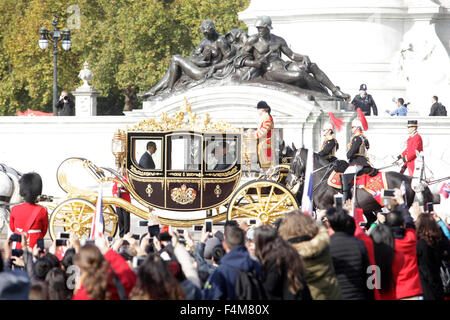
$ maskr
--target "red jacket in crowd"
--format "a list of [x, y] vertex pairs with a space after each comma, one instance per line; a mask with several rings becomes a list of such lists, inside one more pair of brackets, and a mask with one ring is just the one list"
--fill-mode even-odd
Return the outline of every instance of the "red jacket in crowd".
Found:
[[[121, 255], [110, 249], [108, 250], [104, 256], [106, 260], [110, 263], [111, 268], [112, 268], [122, 284], [125, 290], [126, 296], [128, 297], [136, 282], [136, 275], [132, 269], [129, 266], [126, 261]], [[91, 300], [86, 290], [82, 283], [80, 287], [77, 291], [73, 296], [72, 300]], [[112, 280], [109, 287], [111, 294], [111, 300], [119, 300], [119, 296], [117, 290], [114, 285]]]
[[414, 229], [410, 228], [406, 228], [404, 237], [401, 239], [395, 238], [395, 250], [404, 253], [404, 264], [398, 276], [396, 291], [397, 300], [398, 299], [421, 295], [423, 293], [419, 275], [418, 262], [416, 253], [417, 237]]
[[402, 284], [399, 281], [399, 275], [401, 271], [404, 266], [404, 256], [402, 252], [396, 250], [395, 253], [392, 266], [392, 279], [393, 284], [389, 290], [390, 291], [382, 292], [376, 288], [374, 294], [375, 300], [397, 300], [397, 287]]
[[[33, 249], [39, 238], [44, 238], [47, 232], [48, 226], [48, 214], [46, 208], [38, 205], [27, 203], [22, 203], [24, 204], [17, 205], [12, 208], [10, 216], [10, 228], [12, 232], [17, 233], [26, 232], [28, 235], [28, 246]], [[21, 243], [15, 243], [15, 249], [21, 249]]]

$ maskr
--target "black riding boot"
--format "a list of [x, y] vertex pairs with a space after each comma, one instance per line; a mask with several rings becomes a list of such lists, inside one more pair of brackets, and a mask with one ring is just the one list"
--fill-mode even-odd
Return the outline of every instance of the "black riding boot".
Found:
[[343, 193], [343, 197], [344, 203], [349, 199], [351, 199], [350, 186], [351, 185], [349, 185], [354, 175], [355, 174], [342, 174], [341, 177], [342, 189]]

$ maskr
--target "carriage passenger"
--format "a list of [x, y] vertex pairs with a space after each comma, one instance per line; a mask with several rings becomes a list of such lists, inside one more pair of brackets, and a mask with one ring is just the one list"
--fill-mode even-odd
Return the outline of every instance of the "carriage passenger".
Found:
[[[19, 181], [20, 191], [20, 196], [24, 197], [25, 203], [12, 207], [10, 218], [10, 228], [13, 233], [27, 233], [27, 237], [30, 248], [34, 248], [37, 242], [37, 239], [42, 238], [46, 235], [48, 227], [48, 214], [46, 208], [36, 204], [38, 196], [42, 194], [42, 180], [39, 174], [35, 173], [28, 173], [23, 175]], [[21, 249], [21, 243], [14, 243], [13, 248]]]

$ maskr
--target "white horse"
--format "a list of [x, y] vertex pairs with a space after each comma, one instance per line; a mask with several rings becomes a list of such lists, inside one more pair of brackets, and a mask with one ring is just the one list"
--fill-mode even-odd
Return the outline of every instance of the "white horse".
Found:
[[19, 180], [22, 174], [17, 171], [3, 164], [0, 164], [0, 233], [2, 232], [5, 226], [9, 233], [10, 204], [18, 203], [23, 200], [19, 194], [20, 189], [19, 186]]

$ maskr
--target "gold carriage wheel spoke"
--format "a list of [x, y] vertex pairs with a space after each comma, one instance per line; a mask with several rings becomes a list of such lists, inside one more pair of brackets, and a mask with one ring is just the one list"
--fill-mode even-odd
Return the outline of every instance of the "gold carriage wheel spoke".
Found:
[[258, 203], [261, 203], [262, 201], [261, 191], [261, 187], [259, 186], [254, 187], [256, 188], [258, 199]]
[[267, 215], [271, 214], [271, 212], [275, 210], [284, 200], [288, 198], [289, 194], [286, 194], [282, 199], [277, 202], [279, 203], [277, 203], [266, 213]]
[[65, 222], [67, 223], [55, 224], [54, 222], [53, 226], [55, 227], [58, 227], [67, 228], [71, 226], [70, 222]]
[[92, 214], [88, 217], [87, 217], [78, 223], [83, 224], [90, 221], [87, 220], [92, 220], [93, 216], [93, 214]]
[[247, 209], [245, 209], [241, 207], [233, 207], [233, 209], [235, 209], [239, 211], [243, 211], [245, 213], [244, 215], [251, 217], [253, 217], [257, 215], [251, 211]]
[[264, 207], [264, 211], [267, 211], [268, 206], [271, 200], [275, 186], [273, 186], [272, 185], [271, 190], [268, 197], [266, 201], [266, 203]]
[[253, 199], [250, 194], [245, 193], [243, 197], [251, 204], [255, 204], [254, 200]]

